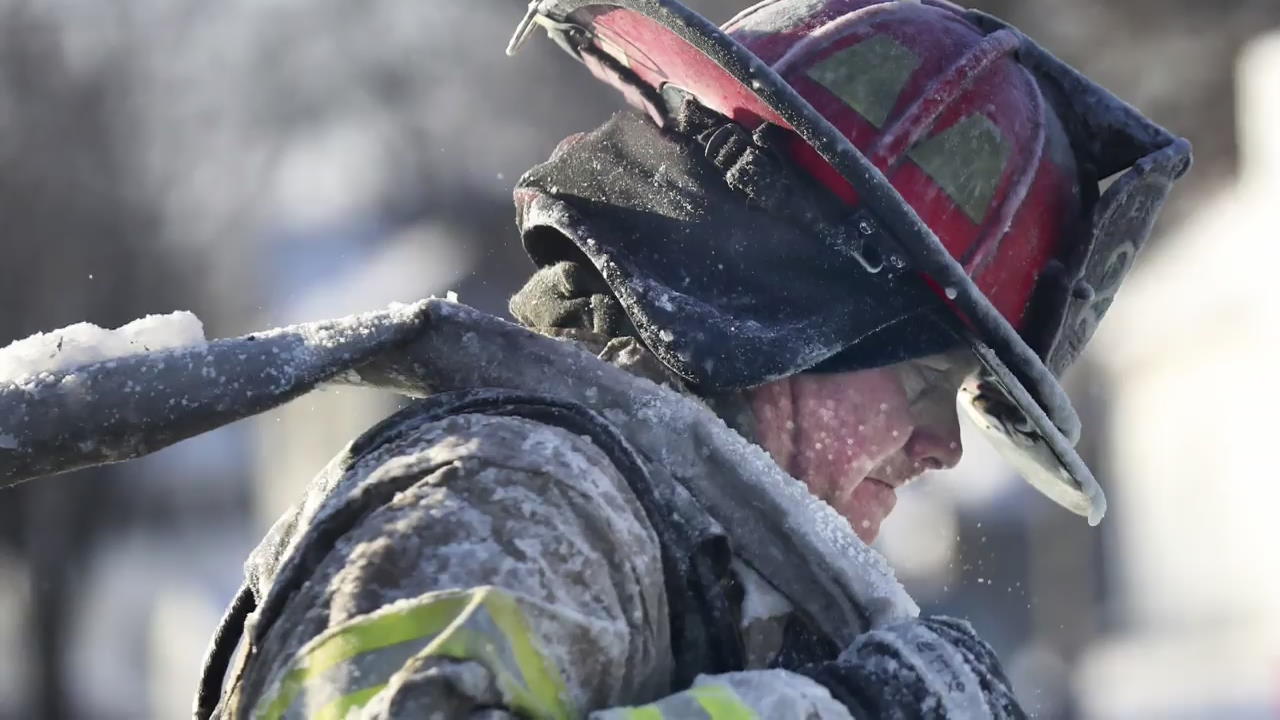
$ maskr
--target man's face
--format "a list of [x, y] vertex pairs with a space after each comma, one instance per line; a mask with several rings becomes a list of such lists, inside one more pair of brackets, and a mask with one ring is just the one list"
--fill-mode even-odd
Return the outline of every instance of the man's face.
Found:
[[784, 470], [805, 483], [811, 491], [847, 518], [861, 539], [869, 543], [877, 536], [881, 523], [896, 504], [896, 490], [924, 471], [954, 467], [962, 453], [956, 405], [958, 388], [977, 363], [969, 350], [960, 350], [873, 369], [831, 374], [803, 373], [762, 385], [749, 391], [758, 439]]

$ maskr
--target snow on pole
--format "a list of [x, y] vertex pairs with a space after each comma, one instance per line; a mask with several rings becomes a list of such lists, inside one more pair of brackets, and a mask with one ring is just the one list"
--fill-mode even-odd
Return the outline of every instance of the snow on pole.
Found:
[[[114, 332], [84, 324], [18, 341], [0, 356], [0, 450], [0, 488], [34, 477], [135, 458], [228, 423], [276, 407], [412, 335], [425, 310], [424, 303], [329, 321], [303, 324], [242, 337], [192, 344], [191, 321], [184, 319], [163, 330], [154, 322], [137, 321]], [[128, 337], [146, 337], [171, 347], [147, 351], [149, 345], [127, 342]]]
[[38, 333], [14, 342], [0, 350], [0, 382], [18, 382], [28, 377], [65, 370], [99, 361], [168, 349], [204, 346], [203, 323], [193, 314], [184, 310], [164, 315], [149, 315], [114, 330], [109, 330], [84, 322], [46, 333]]

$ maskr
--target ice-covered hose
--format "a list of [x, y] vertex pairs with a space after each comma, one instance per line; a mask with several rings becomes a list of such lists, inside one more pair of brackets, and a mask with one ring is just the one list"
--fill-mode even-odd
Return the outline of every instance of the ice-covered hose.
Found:
[[433, 299], [389, 310], [211, 342], [202, 347], [145, 354], [96, 363], [0, 387], [0, 483], [7, 485], [29, 478], [138, 457], [206, 431], [283, 404], [327, 381], [386, 388], [414, 396], [481, 387], [505, 388], [575, 400], [603, 414], [642, 453], [676, 477], [733, 538], [735, 553], [787, 592], [791, 601], [842, 647], [867, 630], [919, 613], [881, 556], [859, 540], [846, 521], [698, 401], [612, 366], [573, 344], [548, 338], [460, 304]]

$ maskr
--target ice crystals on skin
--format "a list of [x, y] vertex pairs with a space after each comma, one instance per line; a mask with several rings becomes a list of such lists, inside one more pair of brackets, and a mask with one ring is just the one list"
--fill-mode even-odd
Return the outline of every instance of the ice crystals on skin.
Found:
[[956, 351], [873, 369], [835, 374], [802, 374], [767, 384], [750, 391], [760, 442], [786, 471], [804, 482], [810, 492], [843, 515], [863, 540], [870, 543], [878, 533], [880, 523], [894, 507], [897, 489], [925, 471], [954, 465], [960, 454], [955, 395], [964, 377], [972, 370], [974, 359], [967, 351]]

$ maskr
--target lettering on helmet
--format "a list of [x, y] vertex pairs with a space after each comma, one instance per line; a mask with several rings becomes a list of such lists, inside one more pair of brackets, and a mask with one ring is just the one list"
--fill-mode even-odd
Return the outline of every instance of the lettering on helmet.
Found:
[[878, 129], [882, 127], [896, 103], [907, 80], [920, 64], [920, 58], [913, 52], [887, 35], [876, 35], [833, 54], [807, 70], [807, 76], [837, 96]]

